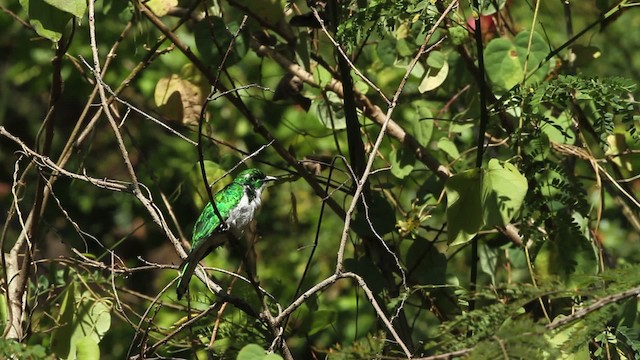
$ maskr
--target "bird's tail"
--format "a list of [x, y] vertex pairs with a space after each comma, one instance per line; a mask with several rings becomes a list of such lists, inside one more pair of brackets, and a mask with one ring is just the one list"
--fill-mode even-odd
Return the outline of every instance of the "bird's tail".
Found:
[[193, 275], [198, 264], [197, 260], [193, 258], [193, 261], [189, 261], [189, 257], [187, 257], [180, 266], [181, 271], [180, 274], [180, 279], [176, 290], [178, 301], [182, 298], [187, 291], [191, 276]]
[[178, 300], [182, 298], [188, 289], [191, 277], [192, 277], [198, 265], [199, 261], [209, 254], [213, 249], [210, 245], [205, 242], [198, 247], [192, 250], [182, 263], [180, 266], [181, 271], [180, 274], [180, 279], [178, 283], [176, 291]]
[[223, 244], [227, 241], [227, 237], [223, 234], [217, 233], [204, 241], [200, 242], [197, 246], [193, 248], [187, 257], [180, 266], [180, 279], [176, 289], [178, 300], [180, 300], [187, 291], [191, 277], [192, 277], [197, 267], [199, 262], [215, 249]]

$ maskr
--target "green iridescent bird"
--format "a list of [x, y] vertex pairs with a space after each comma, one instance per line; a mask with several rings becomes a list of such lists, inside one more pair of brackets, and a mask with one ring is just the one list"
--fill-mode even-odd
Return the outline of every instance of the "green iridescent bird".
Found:
[[180, 278], [177, 288], [177, 295], [179, 300], [186, 293], [191, 278], [200, 260], [207, 256], [211, 251], [225, 243], [227, 239], [226, 231], [231, 231], [235, 237], [241, 236], [247, 226], [254, 218], [261, 205], [261, 194], [266, 184], [277, 179], [271, 176], [267, 176], [258, 169], [248, 169], [239, 173], [233, 181], [214, 195], [214, 203], [229, 229], [222, 229], [221, 221], [216, 214], [211, 203], [207, 204], [194, 225], [191, 243], [191, 251], [180, 267], [181, 271]]

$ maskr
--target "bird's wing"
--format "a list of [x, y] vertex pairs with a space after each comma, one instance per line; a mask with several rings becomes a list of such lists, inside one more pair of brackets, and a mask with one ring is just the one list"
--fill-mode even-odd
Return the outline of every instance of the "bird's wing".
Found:
[[[205, 207], [195, 223], [193, 231], [191, 244], [193, 249], [197, 247], [202, 241], [207, 239], [220, 229], [221, 222], [210, 202], [209, 202]], [[231, 183], [224, 188], [215, 195], [214, 199], [217, 208], [222, 218], [226, 221], [232, 208], [239, 203], [242, 196], [242, 187], [237, 184]]]

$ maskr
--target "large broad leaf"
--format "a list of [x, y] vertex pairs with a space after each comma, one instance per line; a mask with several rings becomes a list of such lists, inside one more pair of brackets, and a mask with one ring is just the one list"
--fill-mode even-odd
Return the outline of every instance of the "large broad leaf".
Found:
[[87, 336], [76, 341], [76, 358], [84, 360], [100, 360], [100, 349], [97, 341], [93, 337]]
[[237, 360], [251, 360], [262, 359], [266, 356], [267, 352], [260, 346], [256, 344], [248, 344], [241, 349], [237, 356]]
[[565, 111], [556, 116], [553, 115], [552, 111], [549, 110], [544, 113], [544, 120], [541, 128], [543, 133], [547, 135], [548, 139], [553, 142], [564, 144], [573, 144], [576, 140], [575, 134], [572, 128], [573, 126], [571, 118], [567, 114]]
[[482, 228], [508, 224], [520, 208], [528, 188], [526, 178], [510, 163], [501, 164], [497, 159], [492, 159], [486, 168], [481, 171], [476, 169], [466, 171], [455, 175], [448, 179], [445, 186], [447, 194], [447, 215], [449, 242], [452, 246], [462, 244], [472, 239]]
[[496, 286], [496, 273], [499, 255], [499, 249], [497, 248], [491, 247], [485, 243], [482, 243], [478, 248], [479, 263], [481, 271], [489, 276], [493, 285]]
[[408, 175], [412, 172], [415, 164], [416, 159], [414, 154], [408, 151], [403, 148], [397, 148], [392, 150], [389, 156], [389, 160], [391, 164], [391, 173], [396, 177], [402, 179]]
[[[255, 13], [254, 14], [263, 22], [271, 25], [272, 26], [276, 25], [279, 21], [284, 20], [286, 14], [285, 7], [288, 3], [284, 1], [280, 0], [234, 0], [233, 2], [234, 6], [239, 6], [239, 8], [254, 9]], [[227, 15], [225, 12], [225, 16], [234, 16], [231, 14]], [[233, 13], [230, 10], [229, 13]]]
[[484, 173], [482, 185], [484, 216], [485, 225], [490, 226], [494, 226], [498, 225], [503, 226], [508, 224], [521, 206], [527, 191], [528, 187], [527, 179], [521, 174], [513, 164], [504, 163], [504, 168], [497, 159], [491, 159]]
[[29, 17], [29, 22], [34, 28], [37, 34], [54, 42], [58, 41], [62, 38], [62, 34], [65, 28], [72, 16], [71, 14], [47, 3], [43, 0], [21, 0], [20, 2], [27, 12]]
[[269, 353], [260, 346], [256, 344], [248, 344], [241, 349], [237, 356], [236, 360], [282, 360], [282, 357], [280, 355]]
[[343, 103], [334, 93], [329, 93], [326, 99], [322, 99], [318, 101], [313, 102], [310, 109], [310, 113], [314, 114], [321, 123], [326, 127], [333, 130], [341, 130], [346, 128], [346, 122]]
[[[526, 75], [537, 67], [549, 51], [548, 47], [542, 36], [537, 33], [533, 33], [530, 50], [528, 47], [530, 32], [524, 31], [517, 34], [515, 39], [511, 40], [504, 38], [498, 38], [494, 39], [489, 43], [484, 51], [486, 72], [489, 78], [498, 90], [508, 90], [524, 80]], [[527, 82], [536, 82], [542, 80], [546, 74], [548, 69], [548, 63], [535, 73]], [[526, 64], [526, 74], [525, 71], [525, 62]]]
[[149, 0], [146, 4], [158, 17], [164, 16], [174, 7], [178, 5], [178, 0]]
[[82, 18], [86, 10], [87, 6], [86, 0], [44, 0], [45, 2], [58, 9], [71, 14], [78, 18]]
[[451, 245], [457, 245], [465, 243], [471, 240], [483, 226], [481, 195], [481, 172], [477, 169], [473, 169], [451, 176], [447, 181], [445, 186], [447, 197], [447, 209], [446, 214], [447, 218], [448, 240]]
[[156, 85], [154, 93], [154, 100], [160, 111], [167, 119], [193, 125], [198, 124], [204, 100], [208, 89], [208, 82], [201, 76], [199, 72], [194, 71], [193, 66], [187, 64], [182, 70], [180, 75], [174, 74], [170, 76], [160, 79]]
[[51, 349], [59, 358], [69, 358], [71, 354], [75, 354], [75, 345], [72, 350], [71, 338], [73, 334], [75, 305], [75, 284], [71, 283], [67, 288], [60, 310], [57, 321], [61, 326], [54, 329], [51, 336]]
[[79, 359], [99, 359], [100, 355], [98, 344], [111, 326], [111, 304], [105, 300], [96, 300], [87, 292], [79, 294], [72, 282], [67, 289], [62, 303], [57, 321], [61, 326], [54, 329], [51, 336], [51, 349], [57, 356], [68, 360]]
[[413, 108], [405, 110], [405, 117], [410, 119], [413, 131], [413, 135], [420, 145], [426, 147], [429, 145], [433, 132], [434, 125], [433, 116], [426, 101], [422, 100], [419, 100], [412, 102]]
[[442, 52], [436, 51], [430, 53], [427, 62], [428, 67], [426, 75], [417, 89], [422, 93], [437, 89], [446, 79], [449, 71], [449, 66], [446, 57]]
[[452, 159], [456, 159], [460, 157], [459, 151], [458, 150], [454, 142], [450, 139], [446, 137], [443, 137], [438, 140], [437, 147], [452, 158]]

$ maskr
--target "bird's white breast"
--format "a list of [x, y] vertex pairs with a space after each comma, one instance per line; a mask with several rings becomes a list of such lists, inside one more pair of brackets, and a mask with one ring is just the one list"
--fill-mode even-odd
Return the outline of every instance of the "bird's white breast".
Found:
[[234, 235], [240, 237], [249, 224], [255, 217], [261, 205], [261, 196], [262, 188], [256, 190], [255, 198], [251, 201], [248, 195], [244, 193], [238, 205], [230, 211], [227, 223]]

